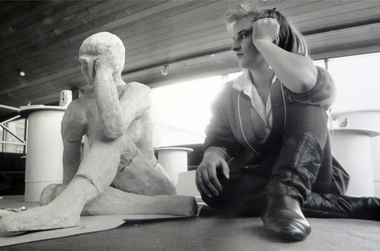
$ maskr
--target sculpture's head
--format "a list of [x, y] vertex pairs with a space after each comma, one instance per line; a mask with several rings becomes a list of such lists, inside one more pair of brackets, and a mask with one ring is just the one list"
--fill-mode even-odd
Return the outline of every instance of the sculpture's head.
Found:
[[94, 71], [94, 64], [95, 60], [100, 59], [107, 64], [113, 71], [113, 76], [118, 75], [120, 76], [122, 71], [124, 67], [125, 57], [125, 48], [120, 38], [115, 35], [108, 32], [99, 32], [85, 39], [80, 48], [79, 53], [79, 60], [82, 66], [82, 72], [86, 78], [87, 82], [91, 84], [90, 80], [92, 79]]

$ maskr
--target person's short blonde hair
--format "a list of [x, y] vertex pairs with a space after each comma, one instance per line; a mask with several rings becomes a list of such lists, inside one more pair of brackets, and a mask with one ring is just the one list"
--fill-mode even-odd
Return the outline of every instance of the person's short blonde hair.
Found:
[[248, 2], [240, 5], [232, 9], [227, 12], [225, 18], [227, 29], [230, 30], [233, 23], [245, 18], [251, 18], [252, 22], [254, 22], [259, 19], [268, 18], [275, 18], [278, 22], [280, 24], [280, 28], [278, 40], [276, 43], [277, 45], [287, 51], [301, 55], [308, 56], [308, 51], [306, 43], [302, 35], [287, 19], [284, 15], [275, 9], [259, 9], [256, 4]]

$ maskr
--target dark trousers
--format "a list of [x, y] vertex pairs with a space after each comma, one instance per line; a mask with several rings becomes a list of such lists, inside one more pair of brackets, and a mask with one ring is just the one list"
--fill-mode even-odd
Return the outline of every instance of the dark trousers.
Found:
[[[279, 156], [273, 156], [268, 160], [259, 164], [246, 167], [230, 166], [230, 178], [226, 179], [221, 172], [218, 172], [218, 177], [223, 189], [218, 196], [214, 196], [211, 198], [201, 192], [202, 199], [211, 207], [224, 212], [233, 216], [242, 215], [260, 216], [264, 203], [265, 189], [270, 179], [273, 166]], [[289, 103], [286, 108], [285, 128], [283, 134], [283, 143], [299, 134], [306, 133], [313, 134], [318, 140], [323, 150], [323, 160], [315, 182], [312, 187], [311, 191], [318, 193], [326, 193], [343, 194], [347, 186], [348, 176], [334, 159], [334, 166], [328, 134], [327, 121], [327, 117], [325, 109], [321, 107], [308, 105], [304, 105], [297, 103]]]

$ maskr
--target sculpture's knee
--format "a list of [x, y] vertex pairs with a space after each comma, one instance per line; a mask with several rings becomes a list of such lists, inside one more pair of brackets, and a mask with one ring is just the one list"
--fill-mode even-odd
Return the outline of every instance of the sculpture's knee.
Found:
[[121, 152], [120, 147], [118, 141], [114, 141], [110, 142], [97, 142], [93, 143], [89, 152], [83, 160], [80, 165], [77, 172], [72, 181], [77, 178], [81, 178], [85, 179], [97, 189], [99, 193], [103, 192], [105, 188], [109, 186], [112, 182], [115, 177], [120, 159]]
[[68, 185], [58, 184], [49, 184], [49, 185], [45, 187], [41, 193], [40, 200], [40, 206], [43, 206], [48, 204], [58, 196], [67, 186]]
[[122, 151], [121, 156], [120, 162], [118, 168], [118, 172], [121, 172], [125, 167], [129, 166], [133, 159], [137, 157], [139, 153], [139, 151], [137, 147], [134, 144], [127, 148]]

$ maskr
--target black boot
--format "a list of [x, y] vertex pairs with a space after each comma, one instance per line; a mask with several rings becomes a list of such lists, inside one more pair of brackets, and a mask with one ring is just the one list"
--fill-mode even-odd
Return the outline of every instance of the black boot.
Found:
[[263, 217], [264, 227], [267, 232], [277, 237], [286, 241], [300, 241], [305, 239], [311, 232], [311, 228], [308, 222], [304, 216], [299, 205], [298, 201], [291, 197], [286, 195], [273, 195], [268, 197], [267, 204], [267, 208]]
[[265, 230], [270, 233], [286, 241], [300, 241], [305, 239], [311, 231], [311, 227], [302, 213], [301, 208], [305, 201], [311, 194], [311, 187], [315, 180], [322, 161], [322, 149], [318, 139], [313, 135], [309, 133], [302, 133], [286, 141], [273, 168], [270, 181], [266, 188], [267, 195], [266, 204], [262, 216]]
[[327, 194], [321, 194], [313, 193], [307, 200], [304, 204], [302, 210], [307, 217], [324, 218], [346, 218], [359, 219], [380, 221], [380, 199], [373, 197], [352, 197], [343, 195]]

